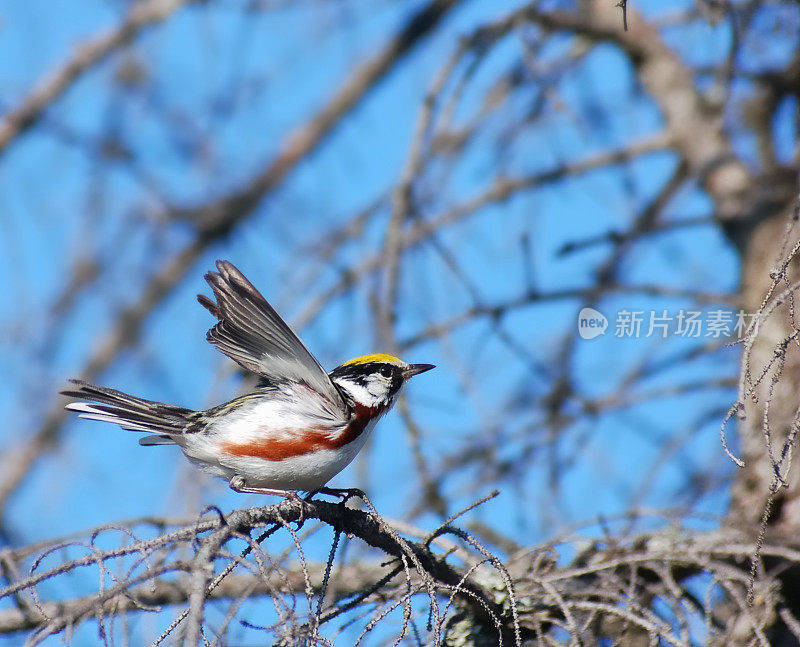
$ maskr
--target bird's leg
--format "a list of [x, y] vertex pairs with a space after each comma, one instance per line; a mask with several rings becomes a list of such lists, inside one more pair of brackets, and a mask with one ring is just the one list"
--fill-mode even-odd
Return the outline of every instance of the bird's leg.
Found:
[[361, 489], [355, 488], [348, 488], [344, 489], [340, 488], [331, 488], [323, 486], [309, 493], [304, 500], [309, 501], [315, 494], [323, 494], [333, 496], [337, 496], [341, 498], [340, 503], [345, 504], [350, 498], [357, 497], [366, 500], [366, 494]]
[[267, 488], [260, 488], [247, 486], [244, 478], [240, 475], [234, 475], [229, 482], [229, 487], [236, 492], [244, 493], [265, 494], [285, 497], [286, 500], [300, 503], [300, 515], [297, 521], [299, 530], [304, 523], [305, 519], [305, 500], [299, 497], [296, 491]]
[[243, 477], [239, 475], [234, 475], [229, 482], [229, 487], [236, 492], [245, 493], [263, 494], [281, 496], [291, 500], [299, 500], [299, 497], [295, 491], [267, 488], [260, 488], [247, 486]]

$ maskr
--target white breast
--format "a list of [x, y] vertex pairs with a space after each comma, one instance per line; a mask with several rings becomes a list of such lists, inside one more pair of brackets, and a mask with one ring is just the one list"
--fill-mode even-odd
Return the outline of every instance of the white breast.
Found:
[[348, 444], [336, 449], [319, 449], [310, 453], [285, 457], [280, 460], [270, 460], [257, 456], [231, 455], [223, 452], [223, 447], [230, 442], [238, 445], [293, 442], [301, 443], [305, 432], [309, 429], [327, 432], [332, 440], [343, 433], [350, 421], [335, 417], [322, 396], [299, 386], [295, 391], [271, 391], [251, 397], [244, 404], [228, 412], [219, 420], [202, 433], [185, 435], [178, 441], [187, 457], [214, 475], [229, 479], [236, 474], [242, 476], [248, 486], [292, 490], [311, 490], [321, 487], [347, 466], [364, 446], [377, 421], [370, 421], [360, 435]]

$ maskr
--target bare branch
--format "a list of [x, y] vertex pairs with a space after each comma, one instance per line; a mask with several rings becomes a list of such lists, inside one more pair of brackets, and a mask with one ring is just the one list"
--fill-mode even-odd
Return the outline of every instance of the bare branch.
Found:
[[5, 113], [0, 122], [0, 157], [14, 139], [35, 125], [42, 116], [45, 110], [59, 99], [68, 88], [86, 71], [105, 60], [108, 56], [125, 46], [139, 35], [146, 28], [166, 20], [186, 2], [186, 0], [143, 0], [132, 3], [129, 12], [121, 24], [108, 32], [99, 35], [79, 46], [73, 55], [59, 68], [51, 72], [37, 83], [32, 91], [23, 99], [19, 105]]

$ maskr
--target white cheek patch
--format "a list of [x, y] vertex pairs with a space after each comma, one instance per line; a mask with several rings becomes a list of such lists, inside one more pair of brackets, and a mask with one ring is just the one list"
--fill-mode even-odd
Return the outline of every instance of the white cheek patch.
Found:
[[387, 378], [373, 376], [368, 381], [367, 388], [371, 394], [377, 398], [386, 398], [391, 388], [391, 381]]
[[343, 381], [340, 384], [353, 400], [368, 407], [375, 407], [385, 402], [387, 393], [379, 384], [372, 380], [367, 381], [363, 384], [350, 381]]
[[362, 403], [367, 403], [373, 400], [374, 396], [369, 389], [369, 385], [363, 385], [351, 382], [347, 382], [346, 389], [353, 399]]
[[397, 393], [391, 394], [392, 382], [390, 378], [386, 378], [378, 374], [374, 374], [357, 381], [347, 377], [335, 379], [336, 383], [356, 402], [363, 405], [371, 408], [378, 407], [386, 409], [387, 405], [391, 406]]

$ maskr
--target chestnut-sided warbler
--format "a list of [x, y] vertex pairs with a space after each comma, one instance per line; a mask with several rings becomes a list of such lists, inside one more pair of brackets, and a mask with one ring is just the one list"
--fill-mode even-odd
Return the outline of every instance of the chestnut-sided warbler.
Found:
[[219, 320], [207, 333], [207, 340], [244, 368], [262, 377], [255, 391], [206, 410], [196, 411], [140, 398], [109, 388], [74, 379], [75, 388], [61, 392], [65, 395], [87, 401], [71, 402], [66, 408], [80, 413], [80, 417], [118, 424], [123, 429], [152, 433], [138, 441], [142, 445], [177, 444], [191, 461], [212, 474], [227, 479], [232, 490], [289, 496], [298, 491], [316, 491], [346, 467], [362, 448], [379, 418], [391, 409], [403, 384], [411, 377], [435, 367], [429, 364], [408, 364], [388, 354], [374, 354], [351, 359], [327, 374], [310, 352], [266, 300], [236, 267], [226, 261], [217, 261], [218, 271], [205, 274], [217, 301], [200, 294], [197, 300]]

